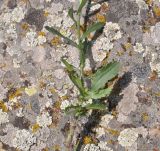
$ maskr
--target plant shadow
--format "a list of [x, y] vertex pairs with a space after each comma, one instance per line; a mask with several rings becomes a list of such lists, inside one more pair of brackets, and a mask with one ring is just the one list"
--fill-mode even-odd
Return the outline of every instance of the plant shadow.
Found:
[[[81, 149], [83, 145], [83, 141], [84, 137], [90, 135], [88, 134], [95, 133], [91, 130], [94, 128], [100, 123], [101, 119], [102, 116], [108, 113], [109, 115], [111, 111], [116, 108], [116, 107], [123, 97], [123, 94], [121, 94], [122, 90], [123, 90], [129, 85], [132, 80], [132, 74], [131, 72], [127, 72], [121, 77], [120, 77], [114, 86], [114, 87], [111, 94], [110, 95], [107, 99], [108, 100], [108, 111], [99, 112], [95, 111], [94, 110], [90, 116], [89, 115], [88, 121], [84, 126], [84, 127], [80, 134], [79, 139], [79, 144], [77, 150], [77, 151], [81, 151]], [[102, 101], [106, 100], [106, 98], [105, 98], [103, 99], [102, 100]]]

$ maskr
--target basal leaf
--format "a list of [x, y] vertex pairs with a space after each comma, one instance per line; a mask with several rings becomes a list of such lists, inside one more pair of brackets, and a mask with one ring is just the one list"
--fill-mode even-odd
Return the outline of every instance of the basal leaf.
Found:
[[86, 4], [88, 0], [81, 0], [80, 5], [77, 12], [78, 14], [81, 13], [81, 12], [83, 8]]
[[91, 89], [92, 93], [94, 91], [100, 90], [98, 89], [103, 89], [105, 85], [108, 81], [112, 79], [116, 76], [117, 76], [118, 72], [119, 72], [120, 64], [117, 62], [112, 62], [102, 67], [101, 69], [97, 70], [97, 71], [92, 77], [91, 82], [92, 86]]
[[89, 26], [85, 33], [82, 35], [81, 40], [82, 40], [88, 37], [89, 34], [100, 29], [104, 26], [104, 23], [99, 22], [97, 23], [92, 24], [94, 25]]
[[50, 32], [59, 36], [65, 40], [71, 45], [75, 47], [77, 47], [77, 44], [67, 37], [66, 37], [63, 35], [57, 30], [52, 27], [46, 26], [45, 25], [46, 30], [48, 30]]
[[104, 89], [94, 92], [96, 91], [91, 92], [93, 91], [88, 92], [90, 98], [95, 99], [99, 99], [109, 96], [110, 92], [111, 94], [112, 88], [106, 88], [108, 89]]
[[100, 110], [105, 110], [106, 109], [106, 105], [104, 104], [94, 103], [96, 104], [90, 104], [84, 107], [87, 109]]

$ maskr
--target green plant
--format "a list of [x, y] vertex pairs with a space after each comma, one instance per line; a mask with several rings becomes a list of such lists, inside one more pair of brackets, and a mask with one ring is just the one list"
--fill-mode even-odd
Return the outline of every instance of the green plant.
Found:
[[[71, 7], [68, 12], [68, 16], [74, 21], [76, 28], [77, 32], [78, 42], [74, 42], [69, 38], [63, 35], [58, 31], [52, 27], [50, 27], [46, 26], [46, 29], [54, 34], [58, 35], [59, 36], [65, 40], [68, 44], [74, 46], [72, 47], [76, 47], [79, 52], [80, 63], [79, 68], [76, 68], [71, 64], [64, 58], [62, 58], [62, 61], [66, 68], [67, 73], [71, 80], [77, 88], [79, 91], [79, 96], [77, 96], [78, 103], [65, 108], [65, 111], [70, 113], [70, 112], [74, 113], [76, 117], [84, 115], [89, 111], [87, 110], [105, 110], [106, 108], [106, 104], [105, 104], [100, 100], [103, 98], [109, 96], [112, 90], [113, 86], [113, 85], [109, 87], [107, 84], [108, 82], [117, 76], [119, 69], [120, 66], [118, 62], [112, 62], [108, 64], [104, 65], [99, 69], [90, 77], [86, 77], [84, 74], [84, 69], [86, 57], [86, 53], [89, 45], [88, 37], [90, 33], [95, 32], [103, 28], [105, 24], [99, 22], [95, 23], [90, 26], [81, 34], [80, 30], [81, 26], [81, 24], [80, 20], [82, 16], [82, 11], [83, 7], [87, 4], [88, 0], [81, 0], [79, 7], [77, 11], [74, 11]], [[91, 87], [86, 86], [85, 81], [86, 83], [86, 78], [89, 78], [91, 82]], [[75, 15], [77, 15], [79, 19], [75, 19]]]

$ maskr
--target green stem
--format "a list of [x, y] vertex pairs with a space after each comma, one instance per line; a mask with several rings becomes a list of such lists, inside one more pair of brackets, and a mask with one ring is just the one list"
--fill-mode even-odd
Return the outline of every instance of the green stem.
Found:
[[78, 13], [77, 29], [78, 37], [79, 52], [80, 53], [79, 57], [80, 55], [80, 75], [82, 80], [84, 76], [83, 74], [84, 64], [83, 62], [85, 61], [83, 61], [84, 55], [84, 51], [82, 47], [81, 49], [81, 36], [80, 29], [81, 31], [80, 26], [81, 13], [82, 12]]

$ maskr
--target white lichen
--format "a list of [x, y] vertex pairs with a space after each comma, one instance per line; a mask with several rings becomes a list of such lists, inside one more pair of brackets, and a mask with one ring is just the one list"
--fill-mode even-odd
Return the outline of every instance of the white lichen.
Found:
[[63, 69], [56, 69], [53, 74], [56, 78], [60, 80], [61, 79], [65, 77], [66, 75], [66, 74]]
[[23, 18], [24, 20], [25, 15], [25, 11], [24, 13], [23, 8], [19, 7], [18, 7], [14, 8], [14, 10], [12, 12], [12, 21], [15, 22], [19, 23]]
[[111, 116], [113, 115], [107, 114], [103, 116], [102, 116], [100, 124], [102, 127], [108, 127], [109, 122], [115, 117]]
[[33, 144], [36, 143], [36, 137], [32, 136], [34, 135], [32, 134], [28, 131], [24, 129], [22, 130], [17, 130], [15, 138], [13, 140], [13, 146], [18, 149], [25, 151], [28, 151]]
[[105, 129], [102, 127], [98, 127], [93, 129], [96, 133], [96, 137], [99, 138], [104, 135], [105, 135]]
[[108, 151], [114, 151], [109, 147], [108, 146], [107, 142], [100, 141], [98, 144], [98, 146], [99, 146], [101, 150]]
[[120, 26], [116, 23], [108, 22], [107, 21], [104, 27], [104, 33], [107, 38], [111, 41], [120, 39], [122, 36], [122, 34], [120, 30]]
[[84, 147], [83, 151], [101, 151], [98, 145], [97, 147], [95, 144], [88, 144]]
[[9, 122], [9, 115], [5, 112], [2, 111], [2, 109], [0, 109], [0, 126], [1, 124], [5, 124], [5, 123]]
[[138, 137], [138, 134], [135, 128], [126, 128], [128, 129], [123, 129], [125, 130], [121, 131], [119, 136], [118, 139], [119, 144], [124, 147], [129, 147], [133, 145], [136, 141]]
[[26, 33], [26, 39], [25, 39], [27, 46], [33, 47], [37, 45], [38, 43], [38, 41], [36, 37], [37, 33], [35, 31], [31, 30], [30, 31]]
[[144, 49], [142, 44], [140, 43], [135, 43], [137, 44], [133, 47], [135, 52], [141, 53], [144, 52]]
[[40, 115], [36, 117], [38, 118], [36, 120], [38, 125], [42, 127], [46, 127], [51, 125], [52, 123], [52, 118], [49, 114], [48, 112], [44, 112]]

